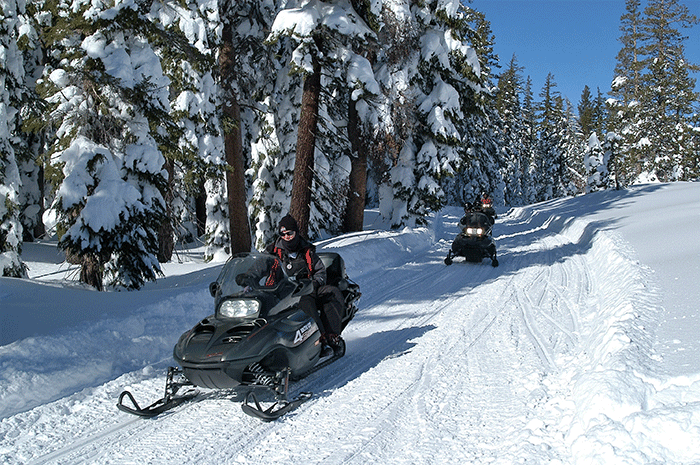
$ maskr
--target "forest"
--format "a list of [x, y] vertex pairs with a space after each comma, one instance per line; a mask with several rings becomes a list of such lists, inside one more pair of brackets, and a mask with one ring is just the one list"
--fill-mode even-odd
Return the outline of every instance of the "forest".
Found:
[[364, 209], [375, 208], [396, 228], [423, 225], [429, 214], [488, 194], [497, 206], [516, 206], [606, 189], [620, 189], [636, 183], [696, 180], [700, 173], [700, 100], [693, 75], [700, 67], [685, 60], [686, 30], [699, 22], [679, 0], [625, 0], [625, 13], [620, 19], [620, 48], [609, 95], [585, 87], [575, 104], [562, 97], [551, 72], [542, 89], [535, 90], [514, 55], [504, 62], [492, 51], [496, 39], [485, 16], [462, 0], [0, 0], [0, 268], [3, 276], [26, 277], [21, 243], [55, 236], [68, 261], [80, 265], [80, 281], [99, 290], [107, 288], [137, 289], [160, 276], [160, 264], [170, 261], [177, 245], [203, 241], [208, 260], [263, 247], [272, 238], [277, 220], [290, 211], [310, 239], [362, 230]]

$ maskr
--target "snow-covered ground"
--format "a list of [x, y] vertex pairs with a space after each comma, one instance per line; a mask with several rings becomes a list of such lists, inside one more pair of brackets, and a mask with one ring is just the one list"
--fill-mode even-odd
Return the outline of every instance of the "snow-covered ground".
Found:
[[363, 293], [358, 314], [344, 333], [348, 348], [344, 359], [291, 386], [293, 391], [312, 390], [315, 398], [277, 422], [263, 423], [244, 414], [234, 392], [204, 390], [197, 400], [152, 419], [141, 419], [116, 410], [117, 395], [127, 387], [144, 403], [162, 396], [166, 366], [173, 364], [171, 351], [179, 335], [212, 311], [207, 285], [216, 277], [222, 263], [202, 264], [200, 249], [180, 251], [175, 261], [164, 266], [166, 277], [138, 292], [93, 292], [75, 284], [76, 268], [64, 263], [52, 243], [25, 244], [24, 259], [30, 267], [30, 280], [0, 278], [0, 464], [72, 463], [337, 464], [465, 464], [700, 464], [700, 183], [638, 186], [621, 192], [605, 192], [502, 211], [494, 229], [501, 266], [464, 263], [459, 257], [449, 268], [442, 263], [456, 231], [461, 209], [453, 206], [432, 217], [428, 227], [390, 232], [372, 210], [366, 213], [366, 231], [320, 241], [320, 248], [339, 251]]

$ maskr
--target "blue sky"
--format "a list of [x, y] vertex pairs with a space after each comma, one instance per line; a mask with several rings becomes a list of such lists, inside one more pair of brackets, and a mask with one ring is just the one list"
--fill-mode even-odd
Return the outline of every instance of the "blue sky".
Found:
[[[604, 97], [608, 97], [617, 55], [621, 47], [619, 26], [621, 17], [625, 12], [625, 0], [473, 0], [469, 6], [485, 14], [495, 37], [495, 51], [499, 56], [502, 69], [508, 64], [514, 53], [520, 66], [524, 67], [523, 78], [531, 76], [533, 93], [537, 101], [548, 73], [552, 73], [559, 92], [568, 98], [576, 106], [579, 102], [584, 86], [588, 85], [595, 98], [599, 87]], [[685, 28], [682, 32], [691, 38], [685, 42], [686, 57], [691, 63], [700, 64], [700, 24], [689, 30]], [[700, 0], [680, 0], [694, 14], [700, 18]], [[700, 81], [700, 73], [694, 73], [693, 77]], [[642, 8], [647, 4], [642, 0]]]

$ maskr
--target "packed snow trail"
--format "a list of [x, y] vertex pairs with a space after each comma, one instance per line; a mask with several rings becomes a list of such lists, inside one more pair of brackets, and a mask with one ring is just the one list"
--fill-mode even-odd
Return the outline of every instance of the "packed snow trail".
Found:
[[[18, 416], [35, 417], [31, 442], [42, 455], [17, 457], [32, 463], [72, 463], [76, 461], [114, 464], [132, 460], [164, 463], [184, 456], [189, 462], [205, 458], [209, 463], [268, 460], [366, 463], [394, 458], [411, 449], [406, 461], [439, 459], [449, 449], [455, 459], [473, 460], [481, 456], [507, 457], [502, 452], [520, 443], [513, 431], [525, 431], [522, 423], [527, 416], [530, 389], [520, 385], [516, 380], [538, 381], [532, 375], [548, 365], [550, 349], [528, 322], [533, 310], [518, 305], [518, 281], [514, 266], [493, 267], [460, 262], [446, 268], [442, 261], [456, 229], [456, 215], [445, 219], [442, 237], [432, 246], [426, 236], [411, 255], [399, 249], [396, 257], [411, 258], [407, 263], [396, 262], [358, 277], [363, 293], [360, 311], [345, 333], [349, 351], [342, 361], [292, 386], [296, 390], [314, 390], [316, 398], [281, 422], [269, 425], [247, 418], [229, 393], [213, 393], [151, 421], [135, 421], [112, 407], [118, 390], [128, 382], [137, 396], [159, 397], [164, 375], [157, 368], [146, 370], [147, 380], [139, 382], [140, 374], [127, 375], [87, 394], [81, 393]], [[287, 439], [305, 431], [315, 431], [317, 450], [290, 447]], [[64, 423], [55, 409], [70, 412], [72, 422]], [[421, 429], [402, 431], [400, 425], [419, 422]], [[333, 447], [339, 435], [347, 438], [342, 448]], [[204, 426], [209, 434], [202, 435], [201, 429], [189, 427], [192, 423]], [[526, 293], [525, 300], [541, 299], [539, 287], [532, 298]], [[523, 350], [519, 347], [524, 340], [536, 350]], [[54, 419], [58, 424], [44, 425], [42, 418]], [[464, 410], [455, 422], [453, 410]], [[366, 238], [357, 246], [368, 248]], [[378, 241], [378, 247], [387, 247], [386, 241]], [[43, 438], [46, 447], [36, 447]], [[509, 255], [501, 253], [505, 265]], [[81, 431], [76, 431], [76, 423], [82, 423]], [[421, 300], [415, 300], [417, 287]], [[440, 421], [442, 411], [449, 413]], [[508, 334], [518, 327], [517, 335]], [[443, 444], [435, 446], [436, 437]]]
[[[119, 392], [127, 385], [144, 404], [161, 396], [168, 359], [154, 359], [144, 368], [24, 412], [5, 417], [0, 424], [0, 460], [4, 463], [62, 464], [75, 463], [215, 463], [219, 464], [288, 463], [358, 464], [489, 463], [694, 463], [700, 446], [696, 428], [679, 428], [683, 421], [700, 426], [700, 407], [680, 415], [664, 403], [665, 385], [654, 396], [651, 381], [633, 369], [652, 362], [652, 343], [646, 328], [653, 326], [657, 297], [647, 270], [630, 256], [625, 242], [612, 232], [598, 233], [599, 223], [525, 208], [515, 209], [498, 219], [494, 229], [500, 265], [466, 263], [459, 258], [449, 267], [442, 262], [456, 233], [460, 210], [453, 207], [432, 219], [431, 227], [398, 231], [367, 231], [324, 241], [319, 246], [342, 253], [350, 276], [360, 284], [362, 295], [358, 313], [344, 333], [348, 348], [344, 359], [292, 385], [292, 392], [314, 391], [314, 398], [276, 422], [265, 424], [242, 413], [240, 401], [232, 392], [203, 390], [199, 398], [153, 419], [136, 418], [118, 411], [114, 405]], [[681, 445], [659, 444], [653, 424], [659, 417], [644, 417], [647, 405], [663, 410], [663, 426], [684, 441]], [[138, 338], [159, 338], [159, 334], [141, 334]], [[204, 315], [191, 315], [193, 325]], [[694, 390], [683, 395], [690, 401]]]

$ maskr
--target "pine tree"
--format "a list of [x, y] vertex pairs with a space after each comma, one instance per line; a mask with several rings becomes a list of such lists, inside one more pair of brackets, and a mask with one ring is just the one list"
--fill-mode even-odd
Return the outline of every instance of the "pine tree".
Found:
[[640, 0], [626, 0], [626, 12], [621, 17], [621, 23], [620, 30], [622, 34], [619, 39], [623, 46], [618, 53], [610, 94], [615, 100], [609, 107], [607, 125], [608, 131], [613, 132], [620, 137], [620, 143], [618, 161], [619, 175], [616, 180], [626, 186], [638, 173], [635, 163], [638, 150], [638, 142], [642, 137], [639, 117], [640, 113], [640, 100], [643, 86], [642, 77], [644, 66], [644, 59], [642, 51], [642, 12], [640, 8]]
[[645, 64], [648, 71], [643, 77], [644, 90], [640, 96], [643, 119], [641, 125], [641, 131], [649, 142], [643, 145], [637, 162], [650, 178], [665, 181], [682, 180], [685, 170], [682, 161], [687, 128], [694, 104], [698, 99], [698, 94], [694, 92], [695, 80], [689, 77], [689, 71], [696, 70], [697, 66], [686, 62], [683, 42], [688, 38], [683, 36], [677, 27], [688, 28], [698, 23], [698, 18], [690, 14], [687, 8], [676, 0], [650, 0], [644, 11], [645, 17], [642, 24], [643, 50], [646, 57]]
[[614, 132], [610, 131], [606, 133], [603, 145], [604, 155], [604, 160], [607, 160], [607, 170], [609, 174], [608, 182], [605, 188], [612, 188], [619, 190], [623, 185], [627, 185], [626, 174], [623, 169], [622, 162], [624, 160], [621, 148], [622, 146], [622, 138]]
[[523, 188], [524, 203], [529, 204], [533, 203], [537, 200], [537, 196], [539, 185], [538, 181], [537, 166], [538, 125], [536, 114], [536, 104], [532, 89], [532, 81], [530, 76], [527, 76], [523, 93], [523, 112], [522, 110], [524, 128], [523, 147], [525, 155], [528, 158], [529, 170], [526, 176], [526, 180], [523, 184]]
[[[381, 92], [373, 72], [377, 57], [377, 36], [368, 36], [364, 50], [360, 51], [348, 69], [353, 90], [348, 101], [347, 132], [351, 150], [351, 163], [348, 184], [347, 202], [342, 221], [342, 232], [362, 231], [364, 223], [364, 213], [367, 194], [368, 163], [371, 138], [374, 136], [374, 130], [380, 117], [376, 101]], [[353, 8], [366, 24], [377, 34], [380, 29], [378, 18], [381, 13], [381, 2], [373, 2], [369, 0], [351, 0]]]
[[582, 133], [584, 137], [589, 137], [591, 133], [595, 131], [595, 116], [594, 118], [595, 109], [590, 89], [587, 85], [585, 85], [581, 95], [581, 99], [578, 105], [578, 117]]
[[[228, 207], [231, 236], [231, 254], [250, 251], [252, 243], [252, 236], [248, 213], [246, 206], [248, 187], [245, 175], [245, 169], [248, 162], [243, 146], [245, 129], [241, 101], [246, 99], [244, 95], [259, 88], [259, 84], [255, 83], [256, 71], [261, 67], [253, 61], [265, 55], [260, 51], [263, 39], [259, 26], [269, 21], [273, 6], [268, 2], [222, 2], [221, 15], [224, 21], [222, 44], [219, 57], [223, 106], [226, 122], [224, 126], [226, 154], [226, 158], [229, 168], [226, 173], [228, 197]], [[247, 35], [240, 31], [252, 31], [258, 33]]]
[[623, 44], [617, 55], [617, 61], [614, 72], [615, 76], [610, 94], [616, 98], [623, 107], [627, 107], [639, 99], [642, 86], [642, 71], [644, 67], [644, 61], [642, 55], [642, 12], [640, 8], [641, 0], [626, 0], [626, 13], [621, 16], [620, 30], [622, 34], [618, 40]]
[[[273, 109], [276, 116], [275, 132], [280, 142], [282, 163], [288, 166], [290, 154], [294, 154], [294, 170], [289, 209], [296, 218], [302, 231], [313, 238], [320, 234], [321, 230], [336, 231], [340, 229], [347, 196], [351, 149], [344, 126], [348, 116], [348, 68], [356, 61], [357, 53], [374, 34], [355, 12], [351, 5], [344, 1], [322, 2], [290, 2], [278, 13], [268, 40], [274, 53], [283, 58], [272, 98], [278, 105]], [[277, 186], [286, 187], [281, 179]]]
[[26, 277], [26, 268], [20, 257], [22, 237], [22, 226], [19, 219], [18, 193], [21, 182], [15, 152], [16, 138], [13, 133], [18, 124], [22, 98], [24, 73], [22, 55], [18, 46], [20, 17], [23, 13], [23, 4], [19, 4], [13, 0], [1, 0], [0, 5], [0, 48], [3, 56], [0, 62], [0, 120], [0, 276]]
[[557, 175], [560, 168], [560, 164], [564, 157], [561, 143], [562, 139], [562, 117], [563, 105], [561, 96], [557, 90], [553, 75], [549, 73], [546, 78], [545, 83], [540, 94], [541, 100], [537, 107], [538, 115], [538, 131], [539, 135], [536, 154], [537, 190], [537, 200], [540, 201], [555, 198], [560, 190], [560, 183]]
[[587, 175], [586, 192], [588, 193], [606, 189], [609, 183], [609, 176], [607, 158], [606, 156], [608, 152], [604, 151], [596, 133], [594, 131], [589, 137], [584, 157], [584, 162]]
[[563, 110], [561, 123], [562, 127], [562, 140], [561, 144], [564, 155], [562, 162], [559, 166], [558, 179], [561, 187], [557, 196], [576, 195], [585, 191], [584, 162], [584, 156], [586, 139], [583, 137], [580, 125], [579, 120], [574, 111], [574, 107], [568, 99], [565, 99], [561, 102], [566, 106]]
[[419, 31], [415, 24], [408, 2], [391, 8], [387, 6], [381, 9], [379, 16], [378, 48], [377, 53], [375, 74], [382, 91], [376, 102], [382, 115], [374, 124], [375, 129], [369, 144], [369, 182], [368, 196], [384, 218], [397, 227], [409, 219], [407, 208], [410, 191], [415, 184], [415, 178], [411, 166], [412, 162], [406, 159], [403, 149], [410, 139], [418, 123], [415, 110], [416, 103], [414, 94], [409, 82], [412, 77], [411, 72], [415, 70], [419, 43]]
[[608, 120], [607, 110], [608, 108], [607, 103], [599, 87], [598, 90], [593, 109], [593, 120], [595, 131], [599, 134], [604, 134], [607, 130], [606, 123]]
[[21, 33], [17, 45], [22, 54], [22, 95], [21, 102], [13, 130], [15, 154], [21, 180], [18, 196], [18, 201], [24, 241], [31, 241], [38, 237], [43, 236], [45, 232], [42, 216], [44, 212], [44, 189], [43, 168], [40, 154], [45, 144], [46, 136], [42, 131], [35, 132], [27, 123], [32, 114], [41, 114], [44, 110], [44, 106], [36, 94], [35, 89], [37, 76], [41, 74], [44, 53], [39, 38], [37, 19], [37, 13], [42, 4], [38, 2], [27, 3], [23, 2], [24, 10], [18, 17]]
[[163, 197], [167, 181], [163, 173], [164, 158], [158, 146], [167, 142], [169, 131], [176, 131], [176, 126], [169, 116], [168, 79], [163, 76], [160, 61], [150, 42], [157, 44], [169, 43], [171, 47], [184, 47], [187, 42], [169, 35], [144, 12], [146, 8], [134, 10], [127, 3], [111, 7], [100, 3], [83, 4], [74, 12], [72, 4], [60, 2], [46, 4], [52, 15], [52, 22], [45, 32], [45, 42], [55, 52], [38, 89], [50, 104], [50, 122], [57, 124], [56, 139], [50, 150], [51, 165], [58, 188], [53, 206], [58, 215], [59, 245], [81, 264], [81, 281], [102, 290], [104, 277], [110, 284], [132, 289], [140, 288], [145, 280], [154, 280], [160, 269], [158, 261], [158, 231], [165, 218], [165, 203]]
[[475, 77], [461, 93], [469, 96], [464, 107], [465, 117], [460, 128], [467, 150], [463, 157], [461, 173], [467, 174], [467, 180], [470, 187], [461, 187], [462, 197], [457, 200], [463, 202], [473, 200], [478, 195], [488, 195], [497, 206], [506, 203], [504, 198], [505, 184], [504, 178], [508, 162], [499, 145], [503, 123], [497, 107], [496, 92], [496, 86], [493, 82], [492, 69], [497, 66], [498, 59], [493, 50], [494, 39], [490, 24], [482, 14], [472, 9], [466, 9], [466, 20], [470, 26], [464, 29], [465, 41], [473, 47], [478, 60], [478, 73], [474, 69]]
[[[470, 21], [479, 26], [473, 11], [462, 8], [458, 2], [412, 4], [410, 21], [399, 23], [387, 54], [390, 64], [412, 73], [396, 85], [388, 79], [402, 78], [404, 74], [380, 73], [388, 78], [381, 85], [402, 91], [388, 103], [392, 119], [384, 123], [390, 125], [388, 141], [402, 141], [392, 146], [394, 158], [387, 161], [392, 192], [390, 206], [387, 201], [379, 203], [381, 211], [391, 211], [392, 225], [397, 226], [421, 223], [429, 212], [441, 208], [448, 199], [442, 186], [451, 185], [452, 176], [468, 177], [471, 171], [476, 179], [485, 170], [493, 169], [497, 174], [498, 168], [479, 166], [483, 153], [477, 134], [483, 134], [483, 126], [477, 126], [478, 118], [484, 114], [480, 93], [486, 91], [482, 81], [481, 58], [471, 45], [474, 32]], [[485, 182], [476, 181], [476, 187], [488, 188]], [[495, 143], [485, 148], [495, 153]], [[475, 162], [468, 155], [476, 151]], [[412, 84], [406, 89], [406, 81]]]
[[160, 245], [159, 259], [161, 263], [169, 260], [172, 254], [173, 240], [190, 241], [197, 235], [195, 197], [200, 196], [202, 191], [208, 192], [205, 211], [206, 217], [203, 221], [206, 247], [204, 258], [208, 259], [228, 248], [230, 241], [224, 184], [221, 180], [225, 171], [219, 102], [219, 91], [214, 56], [220, 40], [220, 24], [217, 0], [201, 1], [189, 1], [184, 3], [159, 5], [168, 12], [158, 16], [168, 37], [184, 37], [192, 45], [185, 47], [159, 46], [154, 49], [160, 58], [163, 72], [169, 78], [170, 114], [179, 129], [168, 132], [169, 136], [160, 146], [166, 159], [166, 168], [169, 174], [165, 196], [168, 220], [162, 224], [159, 241]]
[[527, 188], [530, 183], [529, 177], [530, 165], [530, 152], [527, 145], [528, 136], [524, 122], [520, 96], [523, 90], [523, 86], [521, 73], [523, 68], [517, 64], [516, 56], [514, 54], [506, 69], [499, 77], [496, 98], [496, 105], [503, 124], [501, 132], [502, 136], [500, 144], [505, 154], [506, 159], [504, 203], [508, 205], [522, 205], [527, 203], [526, 194]]

